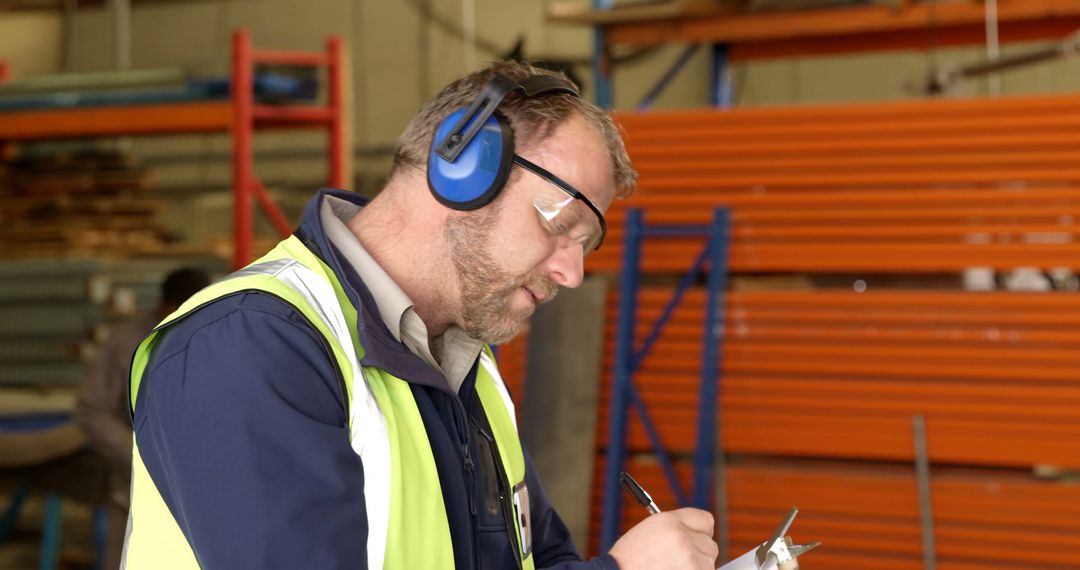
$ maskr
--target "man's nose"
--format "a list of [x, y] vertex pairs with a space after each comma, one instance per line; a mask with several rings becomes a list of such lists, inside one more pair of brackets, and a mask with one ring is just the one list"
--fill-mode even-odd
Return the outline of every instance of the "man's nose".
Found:
[[562, 287], [573, 288], [580, 286], [583, 281], [583, 250], [581, 244], [571, 244], [564, 247], [557, 247], [548, 259], [547, 264], [548, 273], [555, 282]]

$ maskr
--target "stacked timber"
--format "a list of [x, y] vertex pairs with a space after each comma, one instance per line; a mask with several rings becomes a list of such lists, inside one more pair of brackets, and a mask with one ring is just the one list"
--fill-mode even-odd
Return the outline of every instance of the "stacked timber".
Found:
[[7, 259], [0, 263], [0, 389], [62, 390], [76, 387], [81, 381], [99, 343], [105, 339], [113, 325], [152, 309], [157, 305], [161, 282], [166, 274], [181, 264], [202, 267], [213, 275], [225, 273], [225, 262], [212, 256], [179, 261], [167, 258], [111, 261], [88, 259]]
[[164, 252], [166, 244], [165, 233], [155, 220], [161, 206], [145, 195], [150, 185], [147, 173], [125, 154], [94, 152], [87, 153], [34, 156], [9, 161], [5, 166], [5, 174], [0, 180], [0, 256], [101, 256], [120, 257]]
[[15, 386], [52, 386], [75, 385], [80, 381], [93, 341], [102, 337], [105, 312], [110, 293], [108, 281], [102, 276], [100, 263], [92, 260], [74, 261], [34, 261], [6, 260], [0, 267], [0, 379], [0, 385]]

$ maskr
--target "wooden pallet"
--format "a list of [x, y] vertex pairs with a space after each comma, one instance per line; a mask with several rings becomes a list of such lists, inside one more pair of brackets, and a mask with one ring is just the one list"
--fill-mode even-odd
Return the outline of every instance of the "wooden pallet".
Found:
[[154, 220], [162, 205], [142, 195], [149, 185], [148, 176], [126, 155], [111, 153], [77, 155], [65, 154], [14, 161], [6, 166], [5, 190], [0, 195], [0, 255], [16, 257], [41, 256], [128, 256], [162, 252], [167, 246], [166, 234]]

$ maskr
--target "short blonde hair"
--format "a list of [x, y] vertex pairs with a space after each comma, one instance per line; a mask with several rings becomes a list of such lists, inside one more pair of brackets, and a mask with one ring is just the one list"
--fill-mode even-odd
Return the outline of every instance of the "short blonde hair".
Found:
[[[627, 197], [636, 187], [637, 174], [631, 164], [624, 145], [621, 128], [608, 113], [585, 99], [565, 94], [554, 94], [531, 98], [513, 90], [500, 104], [498, 110], [509, 122], [515, 137], [515, 145], [519, 148], [544, 137], [575, 112], [580, 113], [597, 131], [605, 141], [612, 164], [617, 197]], [[432, 139], [437, 126], [455, 110], [469, 106], [479, 95], [484, 86], [496, 75], [502, 75], [513, 81], [520, 81], [530, 76], [543, 74], [557, 77], [569, 82], [565, 75], [518, 62], [506, 60], [494, 62], [485, 68], [458, 78], [427, 103], [414, 117], [398, 139], [390, 179], [401, 170], [423, 171], [426, 167]]]

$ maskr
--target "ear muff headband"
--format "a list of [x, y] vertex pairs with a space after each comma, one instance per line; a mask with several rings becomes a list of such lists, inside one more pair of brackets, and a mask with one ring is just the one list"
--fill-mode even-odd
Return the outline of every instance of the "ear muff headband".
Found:
[[531, 98], [554, 93], [561, 93], [578, 97], [580, 93], [568, 83], [554, 76], [542, 75], [535, 75], [516, 83], [501, 75], [497, 75], [482, 89], [481, 93], [464, 114], [459, 117], [451, 131], [442, 137], [436, 136], [435, 140], [439, 141], [435, 151], [440, 157], [449, 162], [455, 161], [462, 151], [475, 137], [484, 123], [492, 116], [500, 103], [512, 90], [519, 90], [527, 97]]
[[529, 98], [558, 93], [579, 96], [577, 90], [564, 80], [550, 75], [535, 75], [516, 83], [502, 75], [497, 75], [485, 85], [480, 94], [468, 108], [455, 111], [440, 123], [433, 138], [428, 163], [428, 184], [433, 194], [439, 202], [451, 208], [461, 210], [473, 210], [490, 203], [504, 186], [513, 163], [514, 147], [512, 131], [507, 120], [497, 112], [498, 106], [511, 91], [517, 90]]

